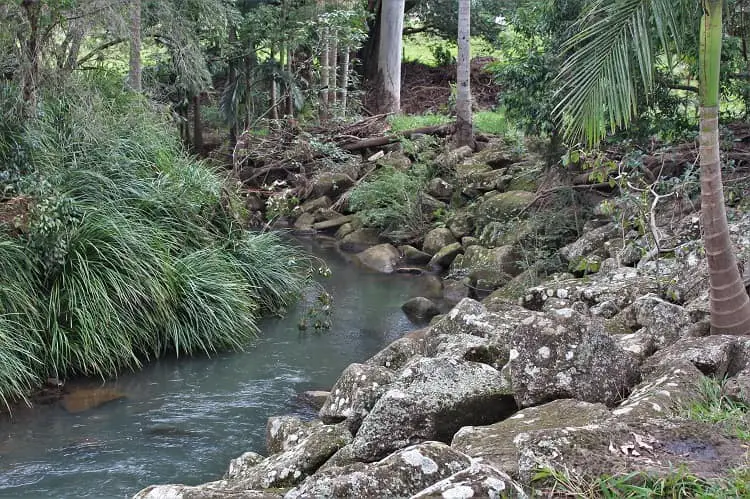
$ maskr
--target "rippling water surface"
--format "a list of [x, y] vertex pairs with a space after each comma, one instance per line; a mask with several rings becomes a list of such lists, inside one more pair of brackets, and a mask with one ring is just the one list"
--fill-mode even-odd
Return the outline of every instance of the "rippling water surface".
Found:
[[[360, 362], [413, 327], [399, 309], [405, 299], [418, 295], [423, 283], [414, 276], [385, 276], [357, 270], [333, 251], [308, 243], [331, 267], [334, 275], [321, 283], [334, 297], [333, 329], [323, 333], [300, 333], [296, 327], [303, 307], [299, 307], [283, 319], [268, 318], [261, 324], [262, 334], [245, 352], [227, 353], [208, 358], [162, 359], [135, 373], [125, 373], [104, 385], [123, 392], [127, 398], [78, 414], [70, 414], [58, 405], [16, 411], [14, 421], [0, 420], [0, 498], [33, 497], [127, 497], [152, 483], [178, 483], [195, 484], [220, 478], [231, 459], [248, 450], [264, 453], [265, 422], [269, 416], [291, 413], [311, 418], [313, 413], [296, 399], [296, 394], [309, 389], [328, 389], [348, 363]], [[101, 387], [100, 380], [77, 382]]]

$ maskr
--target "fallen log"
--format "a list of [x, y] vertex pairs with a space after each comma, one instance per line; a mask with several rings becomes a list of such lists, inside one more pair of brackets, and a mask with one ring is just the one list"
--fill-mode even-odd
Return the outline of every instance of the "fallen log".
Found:
[[406, 138], [410, 139], [417, 135], [423, 134], [428, 135], [433, 135], [443, 137], [449, 134], [454, 128], [454, 124], [437, 125], [422, 127], [403, 131], [398, 133], [384, 136], [366, 138], [353, 142], [342, 144], [341, 147], [348, 151], [357, 151], [374, 147], [380, 147], [397, 142], [402, 138]]

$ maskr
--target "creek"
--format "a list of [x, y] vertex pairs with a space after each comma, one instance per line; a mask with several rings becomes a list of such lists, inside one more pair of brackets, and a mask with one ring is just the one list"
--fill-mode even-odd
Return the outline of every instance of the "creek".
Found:
[[248, 450], [265, 454], [265, 425], [269, 416], [289, 414], [311, 419], [316, 413], [296, 396], [306, 390], [330, 388], [345, 367], [353, 362], [361, 362], [414, 327], [399, 308], [410, 297], [419, 295], [425, 283], [418, 277], [404, 275], [386, 276], [360, 270], [331, 249], [312, 241], [301, 241], [309, 251], [324, 259], [334, 274], [321, 282], [334, 299], [332, 329], [322, 332], [300, 332], [296, 324], [314, 297], [312, 293], [284, 318], [266, 318], [260, 323], [261, 335], [242, 352], [223, 353], [210, 357], [166, 358], [153, 362], [136, 372], [126, 372], [111, 380], [77, 380], [72, 385], [109, 388], [123, 393], [126, 397], [77, 414], [68, 413], [59, 403], [15, 410], [13, 420], [0, 420], [0, 498], [36, 497], [74, 498], [81, 497], [129, 497], [145, 486], [162, 483], [196, 484], [221, 478], [230, 460]]

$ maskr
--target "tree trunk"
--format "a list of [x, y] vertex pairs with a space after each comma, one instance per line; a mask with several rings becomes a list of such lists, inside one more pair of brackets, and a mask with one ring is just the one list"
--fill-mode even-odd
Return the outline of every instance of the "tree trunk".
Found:
[[141, 53], [141, 0], [131, 0], [131, 14], [130, 37], [129, 77], [128, 80], [130, 89], [136, 92], [142, 92], [142, 76]]
[[[235, 110], [231, 119], [229, 131], [229, 140], [232, 151], [237, 142], [239, 114], [239, 104], [237, 101]], [[230, 57], [228, 64], [229, 82], [232, 84], [237, 81], [238, 76], [238, 72], [236, 60], [234, 57]], [[232, 23], [228, 27], [228, 40], [233, 53], [237, 40], [237, 35], [236, 28]]]
[[200, 100], [201, 98], [200, 93], [193, 97], [193, 148], [195, 153], [198, 154], [202, 152], [203, 146], [202, 125], [200, 107]]
[[[278, 125], [279, 116], [278, 107], [278, 95], [276, 77], [274, 69], [274, 74], [272, 74], [270, 84], [270, 112], [271, 118], [274, 122], [274, 126]], [[275, 52], [274, 47], [271, 47], [270, 54], [270, 60], [274, 62]]]
[[342, 116], [346, 116], [347, 109], [349, 76], [350, 66], [350, 48], [346, 46], [342, 56], [342, 69], [340, 89], [340, 104], [342, 112]]
[[22, 72], [22, 90], [24, 105], [23, 111], [25, 116], [31, 116], [36, 113], [37, 101], [37, 94], [40, 68], [41, 46], [40, 13], [41, 8], [39, 0], [23, 0], [22, 4], [29, 26], [29, 34], [24, 44], [24, 53], [26, 66]]
[[366, 40], [359, 52], [359, 58], [362, 62], [362, 72], [365, 82], [375, 82], [378, 74], [378, 66], [382, 17], [382, 7], [381, 0], [370, 0], [368, 10], [372, 15], [371, 19], [367, 21], [368, 31], [368, 35]]
[[405, 0], [383, 0], [379, 51], [378, 58], [378, 73], [375, 90], [376, 100], [376, 113], [398, 113], [400, 109], [402, 38], [403, 28]]
[[293, 71], [293, 66], [294, 52], [290, 49], [287, 50], [286, 61], [287, 77], [289, 81], [287, 85], [287, 115], [291, 118], [293, 118], [295, 113], [294, 104], [294, 99], [292, 83]]
[[338, 35], [336, 30], [332, 30], [332, 34], [329, 45], [329, 61], [330, 67], [329, 78], [329, 82], [328, 86], [329, 88], [328, 103], [331, 108], [335, 108], [337, 100], [338, 68]]
[[750, 302], [738, 269], [729, 234], [721, 174], [718, 122], [719, 100], [719, 82], [722, 36], [722, 0], [703, 0], [703, 15], [701, 23], [700, 50], [700, 155], [701, 177], [701, 211], [704, 234], [704, 244], [709, 268], [711, 328], [712, 334], [750, 334]]
[[459, 0], [458, 29], [457, 87], [456, 107], [457, 117], [456, 139], [458, 147], [468, 145], [474, 148], [474, 139], [472, 119], [472, 112], [470, 82], [470, 14], [471, 0]]

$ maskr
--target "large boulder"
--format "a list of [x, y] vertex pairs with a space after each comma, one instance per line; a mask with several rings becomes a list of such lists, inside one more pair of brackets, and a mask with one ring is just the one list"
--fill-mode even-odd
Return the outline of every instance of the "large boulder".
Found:
[[293, 446], [282, 452], [269, 457], [258, 464], [239, 473], [234, 479], [248, 489], [261, 489], [290, 487], [296, 485], [313, 473], [340, 449], [351, 442], [352, 436], [348, 429], [342, 425], [322, 425], [314, 428], [307, 437], [300, 440], [298, 444]]
[[705, 479], [724, 474], [728, 470], [746, 465], [746, 450], [739, 439], [731, 439], [723, 436], [721, 429], [712, 425], [683, 420], [648, 420], [626, 423], [610, 421], [586, 426], [540, 430], [521, 433], [515, 437], [514, 442], [519, 451], [519, 474], [522, 481], [528, 484], [539, 468], [562, 471], [575, 469], [577, 478], [583, 481], [596, 480], [602, 476], [623, 475], [635, 472], [654, 478], [672, 475], [676, 468]]
[[658, 351], [642, 365], [642, 371], [645, 375], [658, 370], [663, 366], [673, 366], [682, 361], [690, 362], [705, 375], [710, 375], [720, 379], [729, 376], [735, 375], [739, 369], [740, 341], [737, 336], [723, 335], [692, 338], [683, 338], [668, 347]]
[[319, 209], [323, 209], [330, 208], [332, 204], [331, 199], [326, 196], [321, 196], [310, 200], [304, 203], [300, 207], [300, 211], [304, 213], [312, 213]]
[[437, 177], [430, 180], [427, 186], [427, 193], [432, 196], [438, 199], [442, 200], [446, 200], [450, 199], [454, 189], [453, 185], [452, 185], [441, 178]]
[[323, 172], [316, 176], [312, 180], [312, 197], [326, 196], [334, 198], [345, 192], [354, 185], [354, 181], [348, 174], [341, 172]]
[[505, 246], [489, 249], [476, 244], [465, 249], [464, 254], [456, 258], [451, 265], [451, 273], [459, 275], [468, 275], [472, 286], [490, 292], [506, 284], [514, 277], [521, 273], [521, 259], [515, 247], [511, 246]]
[[418, 265], [424, 265], [428, 263], [431, 259], [432, 255], [424, 252], [412, 246], [408, 245], [403, 245], [398, 248], [403, 255], [404, 259], [407, 264]]
[[605, 334], [594, 322], [571, 309], [560, 309], [526, 319], [512, 332], [510, 361], [506, 367], [509, 371], [513, 389], [519, 407], [527, 407], [562, 398], [572, 398], [589, 402], [600, 402], [612, 406], [621, 401], [640, 380], [640, 374], [637, 362], [621, 348], [613, 338]]
[[429, 232], [425, 237], [423, 245], [423, 251], [431, 255], [435, 255], [439, 250], [457, 241], [449, 229], [445, 228], [436, 228]]
[[303, 440], [310, 435], [315, 428], [319, 427], [322, 423], [318, 421], [307, 422], [293, 416], [274, 416], [268, 418], [266, 426], [266, 449], [269, 454], [276, 454], [287, 450], [297, 445]]
[[464, 470], [460, 471], [412, 496], [410, 499], [416, 499], [441, 498], [445, 499], [458, 498], [469, 498], [474, 497], [496, 499], [511, 497], [516, 499], [528, 497], [522, 487], [509, 476], [499, 469], [483, 462], [472, 462], [471, 466]]
[[281, 499], [283, 495], [272, 491], [256, 490], [252, 490], [248, 489], [242, 485], [238, 486], [231, 481], [223, 480], [203, 484], [196, 486], [191, 486], [179, 484], [167, 485], [156, 485], [145, 488], [136, 494], [133, 499], [246, 499]]
[[367, 249], [361, 252], [356, 255], [357, 259], [362, 265], [378, 272], [390, 274], [396, 271], [397, 265], [400, 259], [400, 254], [396, 248], [389, 244], [381, 244]]
[[238, 457], [231, 460], [229, 466], [228, 470], [225, 474], [224, 479], [229, 480], [238, 479], [245, 475], [250, 469], [259, 464], [266, 458], [254, 452], [246, 452]]
[[644, 380], [632, 390], [628, 398], [612, 411], [619, 421], [635, 420], [656, 417], [667, 417], [678, 416], [690, 402], [695, 401], [699, 395], [703, 375], [693, 364], [684, 360], [678, 360], [671, 364], [662, 364], [658, 369], [654, 369], [644, 376]]
[[[366, 228], [360, 228], [343, 236], [338, 244], [340, 249], [345, 252], [356, 253], [360, 252], [372, 246], [379, 244], [379, 233], [376, 229]], [[347, 226], [346, 223], [342, 228]]]
[[355, 434], [366, 416], [394, 378], [394, 372], [388, 369], [374, 365], [358, 364], [351, 364], [344, 371], [334, 385], [328, 398], [319, 413], [321, 420], [325, 423], [335, 423], [344, 421], [351, 432]]
[[369, 464], [356, 463], [343, 467], [334, 467], [323, 470], [307, 479], [300, 485], [286, 494], [285, 499], [329, 498], [346, 499], [402, 497], [408, 497], [470, 466], [471, 461], [468, 457], [439, 442], [425, 442], [401, 450], [377, 462]]
[[578, 263], [583, 257], [592, 253], [599, 252], [602, 256], [606, 253], [605, 242], [617, 236], [621, 232], [613, 222], [586, 232], [579, 239], [572, 243], [563, 247], [559, 251], [560, 256], [566, 261], [574, 265]]
[[623, 314], [631, 327], [643, 327], [654, 337], [655, 347], [661, 349], [673, 344], [682, 337], [692, 335], [695, 330], [691, 327], [693, 323], [688, 310], [681, 306], [666, 301], [652, 292], [636, 299], [633, 303]]
[[525, 409], [505, 420], [488, 426], [468, 426], [463, 428], [454, 436], [451, 447], [474, 458], [481, 458], [513, 476], [518, 476], [519, 452], [512, 440], [520, 433], [536, 430], [574, 426], [583, 426], [603, 421], [612, 415], [603, 404], [593, 404], [572, 399], [562, 399], [539, 406]]
[[418, 335], [414, 334], [410, 334], [396, 340], [369, 359], [366, 363], [370, 365], [380, 366], [394, 370], [398, 370], [405, 366], [412, 358], [423, 354], [426, 340], [424, 334]]
[[469, 297], [471, 292], [469, 277], [458, 280], [459, 279], [446, 279], [443, 283], [443, 300], [450, 305], [454, 305], [458, 303], [462, 300]]
[[537, 197], [534, 193], [523, 191], [508, 191], [503, 193], [492, 192], [488, 193], [479, 200], [476, 209], [476, 225], [481, 228], [491, 222], [505, 222], [518, 215]]
[[430, 268], [438, 269], [447, 268], [463, 250], [461, 244], [457, 242], [454, 242], [438, 250], [433, 256], [428, 264]]
[[351, 446], [352, 455], [362, 461], [374, 461], [398, 449], [421, 441], [434, 440], [450, 442], [455, 432], [463, 426], [492, 423], [508, 416], [516, 409], [512, 396], [503, 386], [501, 375], [496, 369], [484, 364], [440, 358], [418, 358], [408, 364], [378, 401], [365, 419]]
[[402, 309], [409, 319], [415, 322], [428, 322], [435, 316], [440, 314], [440, 311], [436, 303], [429, 299], [424, 297], [416, 297], [409, 300], [402, 305]]

